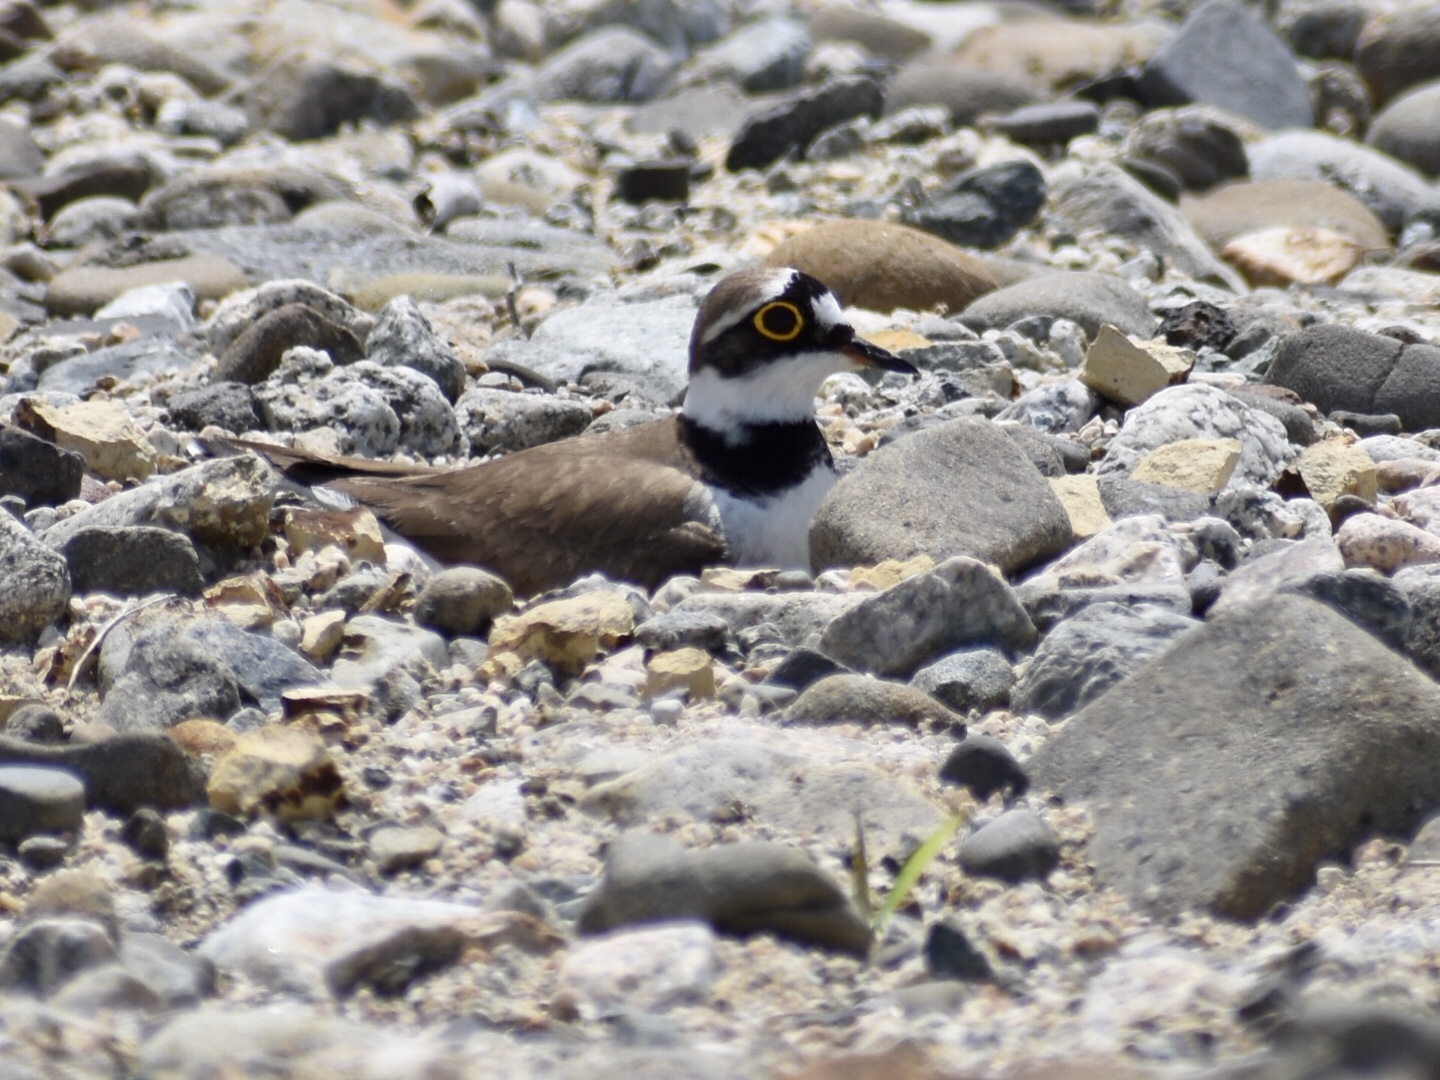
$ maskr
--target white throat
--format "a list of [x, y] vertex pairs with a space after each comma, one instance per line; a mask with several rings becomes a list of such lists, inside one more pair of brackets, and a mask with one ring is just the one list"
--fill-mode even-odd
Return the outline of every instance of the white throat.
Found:
[[833, 375], [854, 369], [855, 363], [842, 353], [817, 351], [761, 366], [741, 376], [725, 377], [712, 369], [705, 369], [691, 376], [682, 411], [687, 418], [713, 431], [737, 438], [744, 425], [799, 422], [814, 419], [816, 396], [825, 380]]

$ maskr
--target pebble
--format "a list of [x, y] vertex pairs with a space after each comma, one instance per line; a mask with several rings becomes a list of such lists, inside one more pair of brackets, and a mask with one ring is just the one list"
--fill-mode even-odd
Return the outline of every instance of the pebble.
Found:
[[858, 76], [836, 79], [810, 90], [805, 90], [747, 119], [732, 139], [725, 161], [726, 168], [733, 172], [748, 169], [765, 169], [790, 151], [803, 152], [820, 133], [859, 116], [878, 117], [882, 110], [884, 98], [878, 84], [868, 77]]
[[1040, 816], [1028, 810], [1010, 810], [979, 828], [962, 842], [958, 854], [960, 865], [971, 875], [997, 878], [1013, 883], [1031, 879], [1043, 879], [1058, 865], [1060, 857], [1059, 838]]
[[968, 735], [947, 757], [939, 770], [939, 779], [967, 788], [978, 800], [985, 801], [999, 791], [1008, 799], [1020, 798], [1029, 789], [1029, 776], [1002, 742], [984, 735]]
[[0, 598], [0, 639], [13, 642], [35, 639], [45, 627], [65, 612], [70, 599], [72, 586], [65, 560], [34, 537], [23, 525], [8, 514], [0, 513], [0, 577], [7, 583]]
[[198, 596], [204, 587], [197, 551], [188, 538], [181, 534], [153, 526], [96, 526], [71, 533], [61, 550], [69, 569], [73, 589], [81, 594], [98, 591], [127, 596], [143, 596], [158, 591]]
[[1115, 275], [1089, 272], [1043, 274], [1002, 288], [976, 300], [963, 310], [961, 320], [976, 331], [1001, 330], [1024, 317], [1039, 314], [1066, 319], [1082, 327], [1088, 338], [1094, 338], [1103, 324], [1111, 324], [1125, 334], [1149, 339], [1158, 323], [1140, 295], [1122, 278]]
[[0, 765], [0, 820], [3, 824], [5, 840], [16, 843], [38, 833], [77, 831], [82, 822], [85, 800], [84, 786], [74, 775], [62, 769], [29, 765]]
[[211, 808], [238, 817], [248, 817], [263, 811], [283, 821], [328, 817], [345, 799], [343, 781], [324, 743], [316, 737], [294, 728], [267, 727], [240, 737], [232, 748], [217, 761], [207, 783], [207, 795]]
[[817, 724], [834, 723], [885, 724], [898, 723], [916, 727], [926, 723], [956, 725], [961, 721], [949, 708], [927, 693], [906, 685], [855, 674], [842, 673], [821, 678], [806, 688], [787, 710], [787, 718], [792, 722]]
[[383, 827], [371, 835], [368, 842], [370, 854], [375, 861], [377, 869], [384, 876], [422, 865], [427, 860], [439, 854], [444, 844], [444, 835], [433, 827], [421, 826], [412, 828], [392, 827]]

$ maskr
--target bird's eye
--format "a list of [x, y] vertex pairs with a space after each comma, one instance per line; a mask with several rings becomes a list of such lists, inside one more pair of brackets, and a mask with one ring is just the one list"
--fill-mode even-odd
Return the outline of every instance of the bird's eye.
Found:
[[804, 326], [804, 319], [796, 305], [783, 301], [775, 301], [765, 305], [753, 316], [753, 324], [758, 332], [770, 340], [778, 342], [788, 342], [794, 340], [801, 332]]

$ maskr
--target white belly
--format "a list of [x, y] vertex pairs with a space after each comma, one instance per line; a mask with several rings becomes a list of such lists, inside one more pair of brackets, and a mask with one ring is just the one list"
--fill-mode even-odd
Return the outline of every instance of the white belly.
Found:
[[822, 501], [838, 479], [832, 468], [820, 466], [802, 483], [774, 496], [754, 500], [737, 497], [722, 489], [711, 488], [711, 495], [718, 512], [731, 560], [736, 566], [810, 570], [809, 527]]

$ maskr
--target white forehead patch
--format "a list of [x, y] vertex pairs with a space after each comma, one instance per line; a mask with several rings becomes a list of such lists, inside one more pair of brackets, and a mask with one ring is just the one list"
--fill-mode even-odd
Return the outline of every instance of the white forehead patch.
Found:
[[796, 273], [793, 269], [781, 267], [757, 279], [756, 302], [716, 319], [706, 330], [700, 340], [700, 345], [706, 345], [744, 320], [763, 297], [779, 297], [787, 290], [795, 279]]
[[844, 317], [838, 302], [832, 293], [827, 291], [816, 299], [813, 305], [813, 310], [817, 321], [822, 330], [827, 331], [844, 322]]

